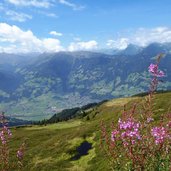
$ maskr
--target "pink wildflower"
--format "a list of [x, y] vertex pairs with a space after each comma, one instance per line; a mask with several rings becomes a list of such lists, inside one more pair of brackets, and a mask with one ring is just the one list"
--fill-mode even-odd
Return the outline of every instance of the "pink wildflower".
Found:
[[150, 73], [154, 76], [159, 77], [163, 77], [165, 75], [163, 71], [159, 70], [158, 69], [158, 65], [156, 64], [150, 64], [150, 66], [148, 68]]
[[113, 141], [117, 140], [116, 139], [117, 134], [119, 134], [119, 131], [118, 130], [114, 130], [113, 132], [112, 130], [111, 136], [111, 140]]
[[0, 138], [3, 145], [6, 144], [6, 141], [3, 129], [0, 133]]
[[171, 128], [171, 121], [169, 121], [169, 124], [168, 122], [167, 127]]
[[17, 157], [20, 162], [22, 160], [24, 156], [25, 144], [24, 142], [20, 147], [17, 152]]
[[2, 127], [2, 128], [0, 132], [0, 139], [3, 145], [7, 143], [8, 139], [9, 138], [13, 135], [12, 134], [10, 130], [7, 126], [7, 122], [5, 120], [4, 114], [0, 114], [0, 119]]
[[131, 119], [130, 118], [125, 121], [122, 121], [120, 118], [118, 122], [119, 123], [119, 127], [121, 134], [121, 138], [124, 144], [124, 146], [129, 143], [126, 141], [131, 139], [131, 143], [134, 144], [135, 144], [136, 140], [140, 140], [141, 138], [139, 131], [140, 125], [140, 123], [135, 122]]
[[154, 119], [150, 117], [147, 118], [147, 123], [149, 123], [153, 121], [154, 121]]
[[155, 127], [151, 129], [151, 133], [155, 140], [155, 143], [156, 145], [161, 144], [163, 143], [165, 139], [169, 137], [169, 136], [166, 129], [163, 127]]
[[20, 148], [17, 152], [17, 157], [20, 161], [23, 157], [23, 152]]

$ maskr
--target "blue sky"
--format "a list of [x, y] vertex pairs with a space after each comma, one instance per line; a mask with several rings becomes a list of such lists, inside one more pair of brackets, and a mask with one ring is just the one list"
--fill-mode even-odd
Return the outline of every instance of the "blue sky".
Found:
[[122, 49], [126, 48], [129, 43], [145, 46], [152, 42], [171, 42], [171, 15], [170, 11], [171, 7], [171, 0], [0, 0], [0, 52], [33, 52], [37, 51], [41, 52], [46, 51], [56, 51], [67, 50], [71, 51], [78, 50], [91, 50], [105, 48], [117, 48]]

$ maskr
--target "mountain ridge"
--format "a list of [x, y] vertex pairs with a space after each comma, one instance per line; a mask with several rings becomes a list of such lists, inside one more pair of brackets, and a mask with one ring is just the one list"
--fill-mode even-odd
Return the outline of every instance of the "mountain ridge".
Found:
[[[54, 109], [60, 111], [67, 108], [78, 107], [89, 103], [98, 102], [107, 99], [112, 99], [112, 98], [129, 96], [147, 91], [149, 83], [150, 76], [148, 73], [148, 67], [150, 64], [155, 62], [153, 58], [158, 52], [166, 54], [160, 65], [167, 74], [167, 79], [164, 77], [164, 83], [161, 84], [160, 89], [166, 90], [171, 89], [171, 70], [170, 66], [171, 62], [171, 56], [170, 52], [171, 48], [170, 44], [158, 44], [154, 43], [140, 50], [138, 54], [130, 55], [125, 54], [111, 55], [101, 53], [81, 51], [79, 52], [67, 52], [35, 54], [29, 58], [29, 56], [25, 55], [25, 59], [23, 56], [8, 55], [8, 60], [3, 62], [1, 59], [0, 68], [0, 79], [1, 83], [0, 88], [0, 101], [1, 103], [0, 108], [7, 113], [21, 115], [27, 115], [29, 119], [33, 119], [35, 115], [43, 116], [35, 119], [49, 118], [55, 112]], [[25, 62], [20, 62], [21, 57]], [[4, 58], [4, 54], [0, 57], [0, 59]], [[17, 58], [10, 61], [12, 57]]]

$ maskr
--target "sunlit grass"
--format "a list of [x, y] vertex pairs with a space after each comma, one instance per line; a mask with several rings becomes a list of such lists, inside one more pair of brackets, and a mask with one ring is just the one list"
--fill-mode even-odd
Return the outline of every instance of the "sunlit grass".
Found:
[[120, 98], [111, 100], [105, 103], [105, 104], [107, 107], [116, 106], [122, 106], [133, 100], [136, 100], [140, 98], [137, 97], [134, 97], [130, 98]]
[[53, 130], [58, 129], [65, 129], [79, 126], [83, 123], [82, 122], [81, 120], [68, 120], [70, 121], [56, 123], [54, 124], [44, 125], [38, 126], [26, 127], [23, 129], [30, 130], [36, 130], [49, 129]]

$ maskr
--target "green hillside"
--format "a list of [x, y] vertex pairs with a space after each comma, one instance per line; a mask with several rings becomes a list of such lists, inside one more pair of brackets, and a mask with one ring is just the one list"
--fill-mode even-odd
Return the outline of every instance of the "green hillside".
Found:
[[[128, 110], [135, 102], [139, 104], [136, 110], [139, 110], [143, 101], [145, 97], [140, 97], [135, 97], [114, 99], [104, 103], [99, 106], [95, 106], [91, 108], [85, 109], [86, 116], [81, 119], [76, 118], [65, 122], [60, 122], [56, 124], [45, 125], [41, 126], [30, 126], [24, 127], [12, 128], [13, 136], [11, 144], [12, 150], [13, 148], [12, 154], [16, 154], [14, 152], [23, 140], [26, 140], [27, 146], [25, 153], [24, 164], [24, 171], [39, 171], [37, 170], [46, 171], [106, 171], [111, 170], [109, 163], [104, 154], [100, 149], [100, 123], [102, 120], [109, 126], [112, 121], [116, 122], [121, 114], [123, 109], [123, 105], [127, 105]], [[155, 116], [155, 122], [157, 122], [159, 115], [168, 113], [168, 109], [170, 109], [171, 103], [171, 92], [167, 92], [165, 93], [160, 93], [155, 95], [154, 108]], [[88, 155], [83, 156], [77, 160], [71, 160], [76, 154], [76, 148], [86, 141], [91, 144], [92, 148], [88, 151]]]

